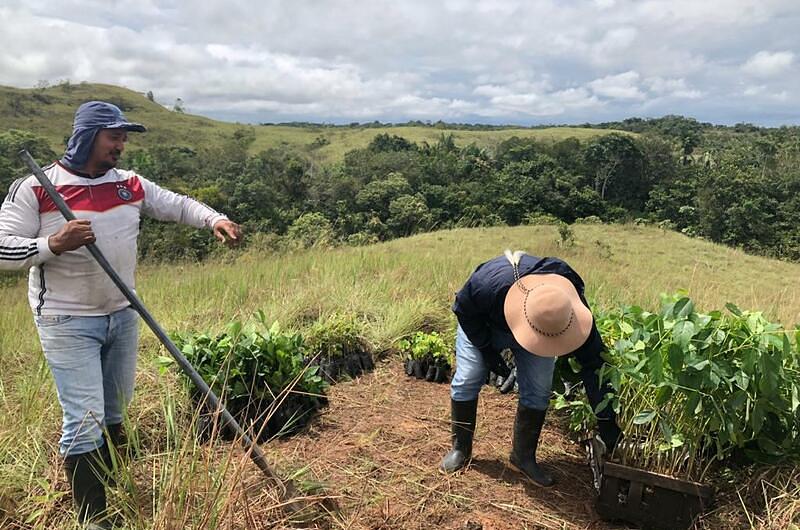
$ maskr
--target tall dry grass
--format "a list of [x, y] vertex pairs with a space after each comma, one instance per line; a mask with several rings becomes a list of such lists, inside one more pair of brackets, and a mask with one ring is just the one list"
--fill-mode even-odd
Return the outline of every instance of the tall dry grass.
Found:
[[[588, 297], [597, 306], [606, 308], [622, 303], [657, 308], [659, 293], [686, 289], [700, 310], [718, 309], [729, 301], [747, 309], [762, 309], [768, 317], [790, 326], [800, 321], [800, 265], [758, 257], [649, 226], [575, 225], [575, 246], [561, 246], [555, 226], [469, 229], [435, 232], [367, 247], [323, 249], [276, 255], [251, 249], [207, 263], [146, 266], [139, 270], [138, 291], [147, 307], [167, 330], [219, 330], [232, 319], [248, 319], [258, 308], [285, 326], [302, 330], [329, 312], [342, 311], [359, 315], [365, 321], [367, 338], [378, 351], [389, 351], [397, 339], [417, 329], [446, 329], [454, 324], [449, 308], [454, 293], [477, 265], [509, 248], [565, 258], [586, 280]], [[209, 528], [244, 528], [241, 517], [261, 518], [278, 517], [277, 499], [260, 498], [258, 515], [250, 513], [255, 490], [241, 478], [241, 467], [251, 465], [239, 450], [196, 446], [189, 432], [192, 412], [175, 374], [160, 372], [155, 359], [165, 353], [151, 333], [143, 328], [137, 381], [137, 393], [128, 415], [139, 434], [132, 473], [112, 495], [111, 501], [132, 528]], [[41, 353], [22, 282], [0, 289], [0, 521], [10, 528], [69, 528], [71, 513], [57, 456], [60, 416], [54, 387]], [[797, 495], [789, 486], [780, 494]]]

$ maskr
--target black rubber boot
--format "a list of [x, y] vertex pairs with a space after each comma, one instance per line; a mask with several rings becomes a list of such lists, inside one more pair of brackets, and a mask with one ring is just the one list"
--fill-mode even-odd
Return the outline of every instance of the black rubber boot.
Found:
[[546, 413], [546, 410], [529, 409], [518, 403], [514, 431], [513, 444], [510, 459], [512, 466], [521, 472], [538, 486], [549, 487], [555, 485], [555, 480], [536, 463], [536, 453]]
[[104, 529], [111, 528], [110, 524], [104, 521], [106, 514], [106, 496], [104, 482], [105, 474], [102, 469], [101, 460], [103, 456], [101, 450], [97, 449], [88, 453], [67, 456], [64, 460], [65, 472], [73, 494], [73, 499], [80, 522], [86, 525], [86, 529]]
[[473, 438], [476, 425], [477, 406], [478, 400], [468, 401], [456, 401], [451, 399], [452, 450], [444, 458], [440, 466], [440, 471], [450, 474], [463, 468], [471, 456]]

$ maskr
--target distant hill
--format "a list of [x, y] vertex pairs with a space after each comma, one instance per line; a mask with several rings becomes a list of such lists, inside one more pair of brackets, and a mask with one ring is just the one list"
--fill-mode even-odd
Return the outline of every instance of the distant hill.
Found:
[[149, 99], [141, 93], [117, 86], [85, 83], [75, 84], [64, 83], [53, 87], [26, 89], [0, 86], [0, 130], [19, 129], [34, 133], [47, 139], [56, 152], [62, 152], [70, 132], [75, 109], [83, 102], [97, 99], [111, 102], [119, 106], [131, 121], [140, 122], [148, 127], [148, 132], [131, 141], [131, 148], [145, 148], [157, 145], [170, 145], [200, 148], [217, 144], [241, 128], [252, 128], [256, 136], [250, 151], [256, 152], [273, 147], [287, 146], [315, 152], [322, 162], [339, 160], [347, 151], [367, 145], [377, 134], [386, 133], [401, 136], [413, 142], [434, 142], [443, 134], [452, 134], [457, 144], [462, 145], [473, 143], [481, 147], [491, 147], [512, 136], [540, 138], [544, 140], [558, 140], [570, 137], [585, 139], [613, 132], [609, 130], [573, 127], [559, 127], [534, 129], [518, 128], [479, 130], [450, 129], [445, 126], [333, 126], [247, 125], [218, 121], [199, 116], [172, 111]]

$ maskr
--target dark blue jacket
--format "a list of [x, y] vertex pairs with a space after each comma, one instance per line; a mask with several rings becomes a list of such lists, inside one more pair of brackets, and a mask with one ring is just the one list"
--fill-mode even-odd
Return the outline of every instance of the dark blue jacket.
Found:
[[[479, 265], [458, 293], [452, 308], [462, 329], [470, 340], [481, 352], [488, 367], [492, 370], [503, 362], [499, 352], [492, 345], [492, 333], [511, 334], [505, 319], [504, 304], [506, 294], [515, 281], [513, 269], [507, 258], [503, 255]], [[601, 355], [605, 348], [594, 322], [588, 339], [583, 345], [568, 355], [573, 355], [582, 366], [581, 375], [590, 403], [594, 409], [601, 401], [605, 393], [612, 391], [608, 385], [601, 389], [597, 372], [604, 362]], [[519, 276], [530, 274], [558, 274], [570, 280], [575, 287], [583, 303], [589, 307], [584, 294], [585, 286], [581, 277], [565, 262], [557, 258], [549, 257], [541, 258], [525, 254], [521, 258], [519, 264]], [[519, 344], [514, 341], [517, 348], [524, 350]], [[610, 409], [604, 415], [611, 414]]]

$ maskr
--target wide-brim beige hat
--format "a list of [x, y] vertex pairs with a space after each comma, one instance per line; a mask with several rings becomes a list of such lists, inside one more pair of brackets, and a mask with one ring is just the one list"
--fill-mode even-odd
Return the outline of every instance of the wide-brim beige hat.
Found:
[[591, 312], [582, 302], [573, 284], [566, 278], [557, 274], [530, 274], [522, 277], [511, 286], [505, 298], [504, 311], [507, 323], [516, 341], [529, 352], [543, 357], [556, 357], [573, 352], [583, 344], [591, 333], [593, 318]]

